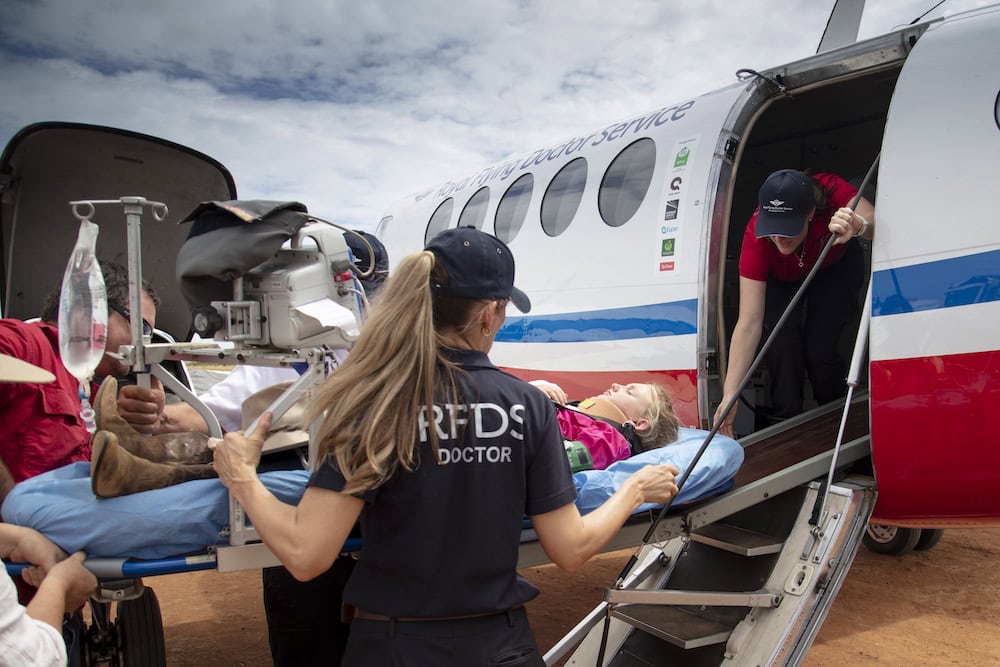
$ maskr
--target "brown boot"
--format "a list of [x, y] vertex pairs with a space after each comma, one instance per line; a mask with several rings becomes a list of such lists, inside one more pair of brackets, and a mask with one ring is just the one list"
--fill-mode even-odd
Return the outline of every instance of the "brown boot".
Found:
[[185, 432], [161, 434], [152, 436], [140, 434], [118, 414], [116, 401], [118, 390], [117, 379], [110, 376], [104, 379], [95, 397], [94, 406], [97, 429], [111, 432], [118, 436], [119, 446], [136, 456], [155, 462], [174, 463], [207, 463], [212, 461], [213, 453], [208, 447], [209, 436], [196, 432]]
[[98, 431], [93, 437], [91, 465], [91, 485], [94, 495], [100, 498], [109, 498], [162, 488], [192, 480], [218, 477], [211, 464], [186, 465], [182, 464], [157, 463], [132, 455], [120, 446], [116, 435], [108, 431]]

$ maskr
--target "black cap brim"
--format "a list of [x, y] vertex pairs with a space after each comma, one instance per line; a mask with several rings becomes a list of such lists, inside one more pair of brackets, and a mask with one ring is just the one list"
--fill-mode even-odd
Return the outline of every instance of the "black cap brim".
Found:
[[530, 300], [526, 294], [515, 286], [511, 288], [510, 300], [520, 312], [525, 313], [530, 312], [531, 306]]
[[756, 223], [755, 230], [755, 235], [758, 239], [770, 236], [778, 236], [790, 238], [796, 236], [802, 232], [806, 224], [808, 217], [808, 213], [804, 214], [801, 218], [785, 215], [779, 216], [771, 216], [763, 213], [759, 213]]

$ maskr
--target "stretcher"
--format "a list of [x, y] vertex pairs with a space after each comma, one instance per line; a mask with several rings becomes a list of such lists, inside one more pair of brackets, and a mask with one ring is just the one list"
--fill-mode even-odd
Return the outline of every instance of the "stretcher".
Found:
[[[142, 577], [210, 570], [226, 571], [278, 564], [262, 543], [231, 546], [227, 522], [231, 507], [226, 489], [216, 480], [197, 480], [162, 489], [111, 499], [97, 499], [90, 493], [88, 464], [79, 462], [25, 481], [13, 490], [2, 507], [3, 519], [37, 528], [69, 551], [81, 549], [91, 554], [85, 564], [99, 579], [98, 593], [90, 600], [91, 622], [85, 629], [78, 650], [92, 662], [120, 660], [123, 665], [166, 665], [165, 643], [158, 599], [152, 588], [145, 588]], [[578, 472], [574, 475], [581, 512], [591, 511], [605, 501], [631, 473], [649, 463], [673, 463], [683, 471], [692, 461], [708, 434], [703, 431], [681, 428], [678, 442], [613, 464], [607, 470]], [[672, 509], [682, 512], [730, 489], [744, 459], [743, 446], [732, 439], [716, 436], [697, 462]], [[261, 473], [261, 480], [282, 500], [295, 503], [304, 491], [308, 475], [306, 470]], [[656, 513], [656, 505], [641, 506], [603, 551], [637, 546]], [[519, 550], [519, 569], [549, 561], [526, 517]], [[343, 545], [343, 553], [356, 553], [362, 550], [362, 539], [352, 537]], [[7, 564], [9, 573], [17, 575], [25, 564]], [[114, 618], [110, 603], [116, 603]]]
[[[16, 486], [4, 503], [2, 513], [4, 521], [37, 529], [68, 552], [82, 550], [89, 554], [88, 566], [103, 578], [146, 576], [216, 568], [220, 550], [244, 548], [229, 546], [229, 494], [218, 480], [196, 480], [161, 489], [116, 498], [96, 499], [91, 492], [88, 463], [74, 463], [27, 480]], [[682, 427], [677, 442], [612, 464], [608, 469], [576, 472], [577, 506], [584, 515], [606, 501], [628, 476], [646, 464], [671, 463], [685, 470], [702, 443], [707, 432]], [[676, 503], [687, 504], [728, 489], [744, 458], [741, 445], [728, 437], [716, 436], [690, 475]], [[261, 472], [261, 482], [281, 500], [294, 505], [300, 499], [310, 474], [305, 470]], [[528, 545], [537, 540], [527, 518], [521, 544]], [[347, 553], [361, 548], [360, 540], [352, 540], [343, 548]], [[635, 515], [641, 519], [656, 505], [643, 505]], [[258, 551], [263, 546], [247, 545]]]

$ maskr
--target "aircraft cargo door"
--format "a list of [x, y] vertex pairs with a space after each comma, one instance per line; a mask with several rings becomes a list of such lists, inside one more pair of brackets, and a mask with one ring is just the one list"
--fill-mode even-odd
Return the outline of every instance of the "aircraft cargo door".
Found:
[[880, 492], [874, 520], [917, 527], [996, 523], [1000, 518], [1000, 382], [1000, 227], [997, 223], [996, 191], [1000, 180], [1000, 83], [996, 73], [1000, 55], [1000, 9], [993, 7], [931, 26], [915, 45], [902, 70], [890, 107], [880, 165], [873, 258], [870, 386], [873, 461]]

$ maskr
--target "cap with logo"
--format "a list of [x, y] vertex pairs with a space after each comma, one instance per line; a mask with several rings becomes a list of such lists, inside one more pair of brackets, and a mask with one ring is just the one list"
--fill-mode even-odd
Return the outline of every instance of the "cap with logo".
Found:
[[55, 381], [55, 376], [50, 372], [39, 367], [11, 356], [0, 354], [0, 383], [49, 383]]
[[795, 237], [803, 230], [809, 215], [815, 206], [815, 198], [811, 178], [804, 173], [793, 169], [775, 171], [766, 179], [759, 191], [759, 204], [755, 232], [757, 239], [769, 236]]
[[472, 227], [461, 227], [443, 231], [430, 240], [425, 249], [433, 253], [447, 271], [448, 279], [447, 284], [433, 284], [435, 293], [445, 296], [479, 299], [509, 299], [521, 313], [529, 313], [531, 306], [530, 301], [526, 294], [514, 286], [515, 263], [512, 253], [504, 243], [495, 237]]

